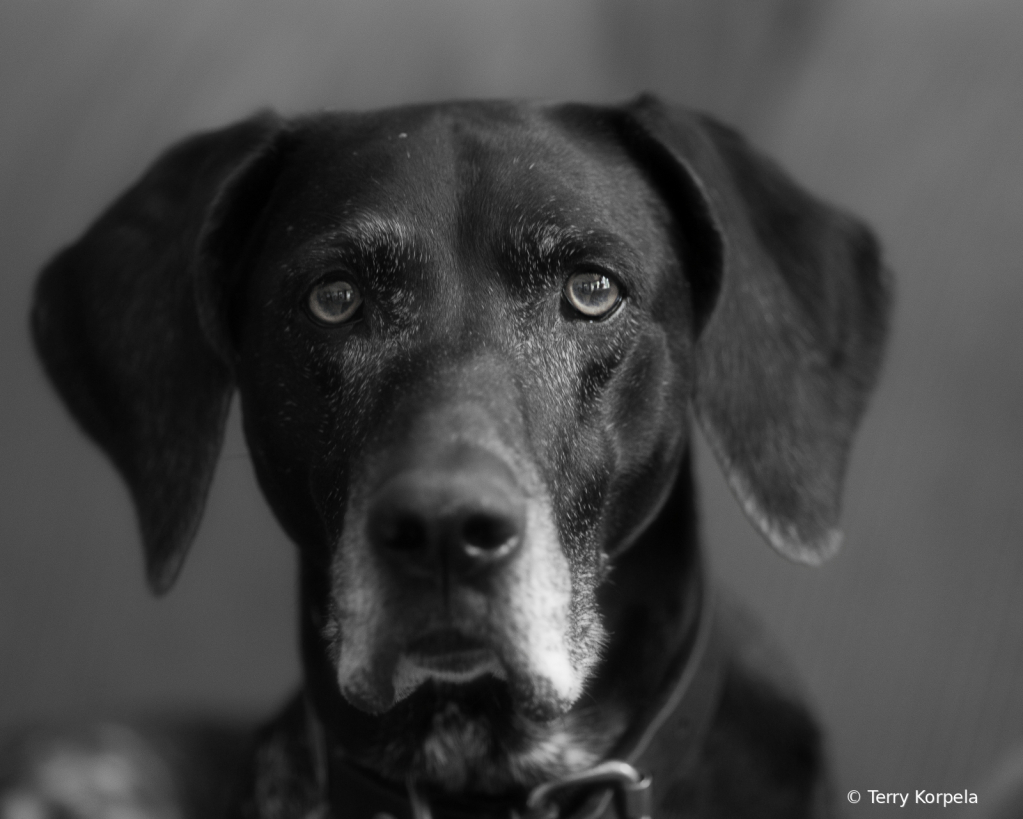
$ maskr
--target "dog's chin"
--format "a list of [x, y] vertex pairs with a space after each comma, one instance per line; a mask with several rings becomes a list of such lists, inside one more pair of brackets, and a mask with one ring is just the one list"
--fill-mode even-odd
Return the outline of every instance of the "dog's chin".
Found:
[[559, 695], [553, 682], [540, 675], [521, 673], [505, 662], [492, 649], [481, 648], [456, 652], [427, 654], [404, 651], [394, 659], [390, 673], [379, 668], [351, 677], [341, 689], [342, 696], [353, 706], [369, 714], [384, 715], [397, 709], [407, 701], [414, 706], [414, 695], [428, 687], [431, 697], [457, 704], [467, 698], [477, 698], [480, 690], [503, 690], [502, 699], [509, 700], [513, 710], [519, 716], [535, 722], [547, 722], [564, 715], [574, 702]]
[[486, 672], [466, 682], [452, 683], [433, 675], [379, 716], [372, 741], [360, 749], [359, 763], [389, 780], [400, 782], [411, 776], [428, 787], [455, 793], [474, 792], [496, 794], [536, 784], [593, 765], [616, 733], [594, 736], [581, 729], [575, 714], [544, 720], [556, 712], [549, 702], [514, 701], [511, 682]]

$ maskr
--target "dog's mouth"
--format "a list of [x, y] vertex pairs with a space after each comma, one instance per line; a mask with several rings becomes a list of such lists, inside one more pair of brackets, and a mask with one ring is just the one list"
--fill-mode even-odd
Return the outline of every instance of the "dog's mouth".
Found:
[[489, 674], [499, 679], [508, 679], [504, 667], [495, 651], [482, 641], [454, 628], [444, 628], [431, 631], [410, 641], [399, 657], [394, 671], [393, 682], [396, 700], [403, 699], [428, 680], [455, 685], [466, 684], [482, 676]]
[[448, 628], [430, 632], [410, 642], [404, 653], [410, 661], [423, 668], [433, 669], [439, 672], [466, 673], [494, 658], [494, 652], [480, 640], [469, 636], [456, 629]]

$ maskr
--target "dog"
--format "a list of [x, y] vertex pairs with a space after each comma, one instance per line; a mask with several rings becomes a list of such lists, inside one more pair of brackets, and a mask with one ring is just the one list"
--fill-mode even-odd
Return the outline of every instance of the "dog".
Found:
[[124, 475], [138, 512], [150, 586], [158, 594], [172, 586], [201, 519], [234, 390], [240, 395], [246, 440], [261, 490], [300, 555], [303, 692], [258, 736], [229, 814], [246, 818], [363, 817], [818, 816], [829, 813], [825, 757], [819, 730], [800, 700], [743, 659], [707, 580], [699, 551], [689, 417], [695, 418], [746, 514], [773, 547], [792, 560], [817, 565], [837, 550], [840, 493], [850, 442], [877, 377], [888, 324], [890, 282], [877, 241], [863, 224], [802, 190], [734, 131], [703, 115], [645, 96], [620, 106], [510, 102], [457, 102], [284, 119], [269, 111], [172, 147], [39, 277], [32, 318], [33, 337], [47, 372], [74, 416]]

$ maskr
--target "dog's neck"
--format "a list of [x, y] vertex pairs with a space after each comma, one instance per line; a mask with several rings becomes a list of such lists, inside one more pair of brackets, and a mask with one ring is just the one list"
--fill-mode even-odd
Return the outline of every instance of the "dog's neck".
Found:
[[651, 710], [682, 672], [697, 635], [704, 584], [697, 545], [697, 525], [691, 467], [688, 455], [682, 462], [674, 487], [656, 519], [642, 536], [616, 559], [610, 576], [599, 591], [600, 607], [610, 640], [601, 663], [587, 687], [587, 695], [564, 717], [550, 724], [511, 719], [499, 739], [478, 736], [479, 727], [463, 717], [456, 704], [433, 703], [430, 725], [418, 747], [404, 746], [383, 735], [396, 724], [353, 708], [338, 693], [332, 668], [323, 649], [320, 618], [312, 601], [326, 599], [325, 572], [303, 565], [303, 644], [307, 694], [328, 743], [343, 748], [344, 756], [391, 781], [401, 782], [412, 776], [441, 791], [489, 794], [522, 794], [538, 784], [585, 769], [635, 743], [653, 717]]

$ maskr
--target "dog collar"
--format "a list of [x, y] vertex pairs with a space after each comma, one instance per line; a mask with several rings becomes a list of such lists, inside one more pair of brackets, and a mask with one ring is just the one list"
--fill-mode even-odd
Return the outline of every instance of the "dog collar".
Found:
[[[713, 716], [721, 680], [723, 661], [713, 596], [704, 588], [697, 631], [677, 680], [652, 711], [652, 716], [628, 732], [611, 757], [589, 769], [533, 787], [523, 802], [513, 803], [504, 798], [482, 796], [462, 797], [456, 795], [428, 796], [410, 779], [402, 790], [340, 755], [331, 753], [324, 729], [307, 698], [306, 705], [308, 743], [312, 753], [319, 802], [305, 819], [601, 819], [616, 814], [619, 819], [651, 819], [653, 803], [653, 771], [656, 757], [671, 759], [670, 770], [676, 774], [692, 769]], [[655, 755], [661, 742], [670, 747]], [[335, 814], [332, 804], [344, 812]]]

